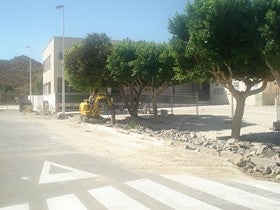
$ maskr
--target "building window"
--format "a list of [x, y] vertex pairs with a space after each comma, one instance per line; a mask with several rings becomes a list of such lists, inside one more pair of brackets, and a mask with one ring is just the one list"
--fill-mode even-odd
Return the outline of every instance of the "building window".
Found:
[[213, 93], [215, 95], [223, 95], [225, 93], [224, 88], [214, 88]]
[[45, 72], [51, 69], [51, 56], [48, 57], [48, 58], [44, 60], [43, 64], [43, 68], [44, 72]]
[[49, 82], [43, 85], [43, 91], [44, 95], [52, 94], [51, 93], [51, 82]]

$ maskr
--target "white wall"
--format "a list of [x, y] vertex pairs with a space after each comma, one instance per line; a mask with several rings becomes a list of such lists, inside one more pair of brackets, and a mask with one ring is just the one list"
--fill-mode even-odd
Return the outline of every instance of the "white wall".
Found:
[[33, 107], [33, 111], [34, 111], [38, 112], [42, 110], [43, 106], [43, 96], [41, 95], [32, 95], [31, 98], [32, 103]]
[[43, 101], [48, 101], [49, 105], [49, 110], [51, 113], [55, 113], [56, 111], [56, 107], [55, 94], [52, 94], [48, 95], [44, 95], [43, 97]]

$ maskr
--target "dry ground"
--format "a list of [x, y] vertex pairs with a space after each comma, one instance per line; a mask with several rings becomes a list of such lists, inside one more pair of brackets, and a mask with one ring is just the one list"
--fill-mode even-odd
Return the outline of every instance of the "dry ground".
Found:
[[[202, 149], [199, 151], [185, 150], [183, 142], [174, 142], [170, 140], [154, 138], [148, 135], [139, 134], [116, 127], [112, 127], [109, 123], [101, 125], [81, 122], [78, 116], [75, 115], [65, 120], [58, 120], [51, 116], [43, 116], [31, 114], [23, 116], [28, 120], [44, 124], [50, 131], [54, 131], [66, 137], [66, 140], [58, 140], [66, 144], [76, 148], [79, 152], [89, 155], [98, 155], [108, 157], [130, 168], [158, 174], [171, 173], [190, 173], [195, 175], [220, 178], [236, 178], [245, 179], [249, 177], [241, 171], [229, 161], [240, 157], [229, 153], [224, 153], [220, 158], [214, 150]], [[168, 117], [158, 123], [145, 119], [146, 126], [155, 129], [169, 129], [186, 130], [192, 132], [198, 132], [208, 138], [225, 137], [230, 135], [230, 115], [231, 111], [230, 106], [204, 106], [199, 108], [199, 116], [195, 115], [195, 107], [178, 108], [174, 109], [174, 116]], [[279, 132], [272, 132], [271, 127], [276, 115], [273, 107], [247, 107], [244, 117], [244, 124], [242, 129], [242, 133], [246, 139], [251, 141], [274, 142], [280, 143]], [[121, 122], [126, 116], [117, 115], [117, 122]]]

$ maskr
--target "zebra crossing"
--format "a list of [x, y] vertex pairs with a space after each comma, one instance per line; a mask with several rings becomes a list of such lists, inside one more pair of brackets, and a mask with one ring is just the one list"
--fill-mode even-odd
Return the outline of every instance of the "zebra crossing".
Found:
[[[223, 182], [187, 175], [161, 175], [159, 179], [151, 178], [143, 178], [120, 183], [138, 196], [134, 196], [121, 188], [117, 186], [105, 186], [87, 190], [87, 192], [93, 200], [104, 207], [103, 209], [116, 210], [125, 210], [132, 209], [136, 210], [161, 209], [147, 204], [147, 202], [158, 202], [170, 209], [237, 209], [263, 209], [269, 210], [276, 209], [280, 209], [280, 184], [276, 183], [253, 180], [246, 181], [238, 180], [233, 181], [234, 186]], [[68, 194], [46, 199], [47, 208], [50, 210], [84, 210], [97, 209], [94, 207], [88, 206], [79, 195], [72, 194]], [[0, 210], [32, 210], [30, 202], [3, 207], [0, 206]], [[246, 186], [259, 192], [255, 193], [242, 189], [239, 185]], [[141, 200], [141, 196], [151, 198], [145, 201]], [[180, 190], [177, 186], [181, 186], [184, 190]], [[196, 196], [192, 195], [192, 190], [195, 192]], [[262, 191], [267, 192], [261, 195]], [[274, 196], [268, 196], [269, 193]], [[204, 198], [205, 196], [209, 196], [209, 198]], [[212, 199], [212, 202], [206, 202]]]
[[140, 179], [142, 180], [138, 180], [125, 183], [139, 191], [146, 194], [175, 209], [184, 209], [188, 208], [193, 209], [214, 209], [220, 209], [215, 207], [208, 204], [202, 202], [189, 196], [183, 194], [174, 190], [157, 183], [148, 179]]
[[101, 188], [89, 190], [89, 193], [93, 196], [100, 202], [108, 209], [130, 209], [145, 210], [150, 209], [146, 207], [135, 200], [131, 198], [117, 189], [111, 186], [107, 186]]

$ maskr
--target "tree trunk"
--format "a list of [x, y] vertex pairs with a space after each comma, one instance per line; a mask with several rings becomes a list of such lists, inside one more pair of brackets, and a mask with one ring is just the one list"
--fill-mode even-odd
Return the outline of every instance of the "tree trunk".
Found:
[[280, 89], [280, 69], [278, 69], [274, 66], [266, 59], [265, 60], [266, 64], [270, 70], [271, 74], [273, 75]]
[[147, 87], [145, 88], [149, 91], [152, 104], [153, 112], [153, 118], [156, 120], [158, 118], [157, 103], [159, 96], [170, 86], [166, 83], [162, 84], [161, 86], [157, 87]]
[[[271, 75], [269, 75], [265, 78], [263, 80], [261, 87], [260, 87], [256, 89], [252, 89], [254, 85], [258, 84], [261, 81], [256, 81], [244, 78], [242, 81], [245, 85], [246, 87], [245, 91], [242, 91], [236, 90], [232, 83], [233, 80], [232, 75], [232, 71], [231, 66], [227, 66], [229, 75], [227, 75], [222, 71], [219, 70], [219, 68], [210, 72], [214, 75], [218, 82], [220, 82], [224, 87], [228, 89], [236, 100], [236, 108], [232, 124], [232, 130], [231, 134], [232, 138], [240, 140], [240, 133], [244, 111], [246, 98], [252, 95], [253, 95], [257, 94], [261, 92], [266, 88], [268, 81], [270, 81], [271, 77]], [[266, 62], [268, 66], [268, 62], [266, 61]]]
[[134, 104], [131, 104], [129, 111], [129, 113], [131, 117], [136, 119], [137, 117], [138, 119], [138, 110], [136, 109]]
[[141, 96], [143, 88], [142, 90], [142, 88], [138, 86], [130, 85], [130, 90], [131, 94], [133, 97], [133, 101], [131, 101], [131, 112], [132, 110], [131, 116], [134, 118], [138, 118], [138, 112], [140, 96]]
[[153, 110], [153, 118], [156, 119], [157, 119], [158, 115], [157, 106], [157, 97], [156, 96], [152, 96], [151, 98]]
[[127, 109], [129, 114], [132, 118], [138, 118], [138, 112], [139, 100], [142, 90], [139, 90], [139, 92], [134, 92], [131, 87], [130, 90], [130, 96], [133, 96], [133, 100], [132, 101], [128, 99], [124, 92], [124, 87], [122, 86], [119, 87], [120, 93]]
[[277, 83], [279, 88], [280, 88], [280, 72], [278, 71], [271, 71], [271, 72], [273, 75]]
[[232, 130], [231, 134], [232, 138], [239, 140], [240, 138], [240, 134], [242, 122], [242, 120], [244, 113], [245, 106], [246, 96], [242, 95], [239, 94], [239, 95], [235, 97], [236, 101], [236, 106], [235, 113], [233, 119], [232, 126]]

